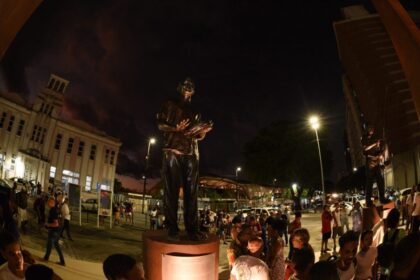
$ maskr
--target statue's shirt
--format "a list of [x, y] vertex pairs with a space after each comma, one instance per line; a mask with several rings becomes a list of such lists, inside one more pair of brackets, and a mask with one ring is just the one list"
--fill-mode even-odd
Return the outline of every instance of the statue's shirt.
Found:
[[[175, 128], [182, 120], [189, 119], [190, 123], [190, 127], [194, 126], [200, 122], [200, 115], [194, 109], [189, 101], [185, 101], [181, 100], [175, 101], [171, 100], [164, 103], [161, 111], [157, 116], [159, 124], [170, 127]], [[188, 137], [182, 132], [164, 131], [164, 146], [163, 150], [170, 151], [170, 150], [175, 151], [181, 154], [190, 155], [194, 155], [198, 156], [198, 150], [197, 139], [190, 137]]]

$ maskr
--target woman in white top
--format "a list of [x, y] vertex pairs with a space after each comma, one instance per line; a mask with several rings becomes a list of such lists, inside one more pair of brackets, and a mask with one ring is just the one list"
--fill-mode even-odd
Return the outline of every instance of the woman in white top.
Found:
[[373, 238], [373, 230], [367, 230], [362, 233], [360, 241], [360, 245], [361, 249], [356, 256], [357, 263], [356, 272], [356, 277], [355, 279], [359, 280], [363, 280], [372, 279], [374, 274], [376, 276], [375, 270], [376, 272], [376, 266], [375, 266], [377, 254], [377, 248], [372, 246]]

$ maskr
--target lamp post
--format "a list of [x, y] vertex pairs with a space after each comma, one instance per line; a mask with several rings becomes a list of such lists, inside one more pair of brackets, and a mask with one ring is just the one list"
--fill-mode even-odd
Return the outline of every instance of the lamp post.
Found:
[[145, 166], [143, 178], [143, 184], [144, 182], [143, 191], [143, 198], [142, 209], [142, 213], [144, 213], [145, 199], [146, 191], [147, 175], [148, 165], [150, 153], [150, 146], [156, 143], [156, 139], [154, 138], [150, 138], [148, 142], [147, 155], [146, 153], [145, 162]]
[[238, 178], [238, 174], [241, 170], [241, 167], [237, 167], [235, 171], [236, 188], [236, 200], [238, 204], [239, 198], [239, 193]]
[[321, 151], [319, 141], [318, 132], [317, 134], [318, 129], [320, 126], [319, 118], [316, 116], [312, 116], [311, 118], [310, 116], [309, 122], [312, 129], [314, 129], [316, 136], [317, 143], [319, 156], [320, 165], [321, 177], [322, 190], [323, 194], [322, 198], [323, 200], [323, 205], [325, 205], [326, 201], [326, 196], [324, 182], [323, 169]]

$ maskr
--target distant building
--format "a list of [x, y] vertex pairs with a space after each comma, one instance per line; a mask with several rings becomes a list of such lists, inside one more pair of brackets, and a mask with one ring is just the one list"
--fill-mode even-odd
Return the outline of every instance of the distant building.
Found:
[[55, 75], [51, 75], [48, 83], [35, 98], [34, 104], [30, 106], [19, 95], [12, 93], [0, 93], [0, 177], [5, 178], [19, 177], [36, 182], [40, 182], [45, 190], [49, 182], [77, 184], [81, 186], [82, 190], [88, 192], [95, 191], [99, 188], [109, 190], [113, 187], [118, 154], [121, 143], [118, 139], [112, 137], [82, 121], [67, 120], [62, 117], [62, 112], [64, 104], [64, 95], [68, 85], [68, 81]]
[[[372, 125], [379, 137], [383, 139], [388, 143], [391, 164], [386, 167], [384, 172], [386, 186], [393, 186], [399, 189], [409, 187], [418, 182], [418, 173], [420, 169], [420, 130], [419, 113], [416, 109], [416, 103], [420, 96], [420, 92], [415, 92], [412, 80], [407, 79], [407, 70], [401, 62], [402, 50], [395, 47], [398, 36], [386, 29], [389, 19], [377, 14], [371, 14], [361, 6], [351, 6], [343, 9], [344, 20], [334, 23], [338, 50], [343, 69], [343, 90], [347, 107], [346, 118], [347, 151], [350, 155], [352, 165], [351, 169], [355, 170], [365, 164], [361, 143], [361, 139], [367, 124]], [[392, 31], [402, 34], [407, 31], [407, 27], [401, 25], [399, 30]], [[420, 60], [415, 60], [411, 62], [420, 66]], [[411, 20], [407, 13], [404, 21]], [[419, 45], [416, 50], [420, 50]]]

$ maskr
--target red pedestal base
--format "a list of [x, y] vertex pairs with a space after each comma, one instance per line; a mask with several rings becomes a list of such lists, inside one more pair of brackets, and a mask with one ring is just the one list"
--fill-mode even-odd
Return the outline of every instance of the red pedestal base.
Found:
[[[167, 231], [147, 231], [143, 233], [143, 252], [146, 278], [155, 280], [172, 279], [172, 275], [165, 275], [165, 273], [170, 273], [172, 264], [165, 263], [173, 259], [183, 266], [188, 267], [195, 267], [199, 266], [202, 259], [212, 264], [212, 267], [206, 266], [205, 273], [191, 269], [187, 269], [183, 271], [180, 279], [195, 279], [200, 280], [211, 279], [218, 280], [219, 246], [220, 241], [214, 234], [210, 234], [208, 239], [204, 241], [189, 241], [184, 233], [181, 233], [179, 242], [174, 242], [167, 240]], [[203, 278], [203, 274], [211, 275], [212, 276]], [[176, 259], [178, 255], [179, 259]]]

